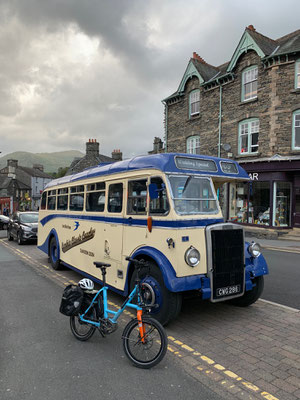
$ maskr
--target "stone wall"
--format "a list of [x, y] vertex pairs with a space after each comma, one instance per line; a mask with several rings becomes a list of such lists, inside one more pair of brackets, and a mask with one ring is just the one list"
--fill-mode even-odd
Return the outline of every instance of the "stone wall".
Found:
[[[292, 112], [300, 108], [300, 90], [294, 90], [295, 74], [295, 65], [294, 60], [290, 58], [286, 61], [282, 59], [279, 64], [264, 68], [260, 58], [255, 51], [249, 51], [240, 57], [234, 71], [234, 80], [223, 85], [222, 90], [222, 128], [221, 143], [230, 143], [232, 156], [240, 161], [244, 159], [249, 160], [260, 157], [269, 157], [275, 154], [285, 155], [300, 154], [300, 151], [292, 151], [291, 145], [292, 131]], [[199, 84], [198, 78], [194, 77], [187, 82], [183, 95], [168, 101], [167, 138], [167, 152], [186, 152], [186, 139], [193, 135], [200, 135], [200, 152], [207, 155], [218, 156], [219, 114], [220, 90], [219, 86], [206, 90]], [[258, 154], [250, 155], [238, 155], [238, 136], [239, 122], [249, 118], [258, 118], [260, 122], [259, 143]], [[242, 81], [242, 70], [252, 65], [258, 65], [258, 93], [257, 98], [243, 103], [241, 97]], [[196, 88], [200, 88], [200, 115], [189, 119], [189, 93]], [[221, 157], [227, 157], [228, 153], [221, 149]]]

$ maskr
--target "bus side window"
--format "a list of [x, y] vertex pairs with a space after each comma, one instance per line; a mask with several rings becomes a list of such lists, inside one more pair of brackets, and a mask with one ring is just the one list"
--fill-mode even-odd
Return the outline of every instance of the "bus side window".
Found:
[[45, 210], [46, 209], [47, 197], [47, 192], [43, 192], [41, 200], [40, 207], [41, 210]]
[[56, 190], [52, 190], [48, 192], [47, 205], [47, 209], [50, 210], [55, 210], [56, 206]]
[[70, 202], [69, 207], [70, 211], [81, 211], [83, 210], [84, 200], [84, 185], [78, 185], [80, 186], [75, 186], [70, 188], [71, 195], [70, 196]]
[[148, 180], [144, 179], [143, 180], [129, 181], [128, 184], [128, 198], [127, 213], [130, 214], [136, 214], [145, 215], [146, 213], [147, 190], [147, 181]]
[[96, 183], [87, 185], [86, 202], [86, 211], [91, 212], [103, 212], [105, 207], [105, 182], [98, 182], [100, 183]]
[[151, 184], [155, 183], [157, 187], [158, 197], [157, 199], [151, 199], [150, 202], [150, 215], [156, 214], [155, 215], [159, 214], [166, 215], [169, 211], [169, 205], [167, 197], [165, 185], [163, 181], [160, 177], [152, 177], [150, 181]]
[[112, 184], [109, 186], [108, 201], [108, 212], [116, 213], [120, 213], [122, 211], [123, 197], [123, 185], [122, 183], [118, 183], [116, 184]]

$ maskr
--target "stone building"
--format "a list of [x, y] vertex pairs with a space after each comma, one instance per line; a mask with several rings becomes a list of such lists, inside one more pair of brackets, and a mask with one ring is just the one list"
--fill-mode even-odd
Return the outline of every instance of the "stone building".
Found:
[[99, 149], [100, 146], [96, 139], [90, 139], [86, 144], [86, 155], [81, 158], [75, 158], [71, 164], [66, 174], [69, 175], [83, 171], [84, 169], [92, 167], [102, 163], [110, 163], [122, 160], [122, 152], [119, 150], [114, 150], [111, 157], [100, 154]]
[[229, 62], [216, 66], [211, 66], [195, 52], [189, 62], [176, 92], [163, 100], [165, 107], [165, 144], [167, 152], [182, 152], [234, 158], [246, 169], [252, 180], [250, 184], [231, 185], [228, 189], [228, 201], [226, 213], [228, 219], [236, 222], [281, 228], [292, 227], [300, 227], [300, 29], [276, 40], [260, 35], [251, 24], [245, 30]]
[[[41, 194], [46, 184], [52, 180], [52, 177], [45, 173], [44, 170], [43, 165], [38, 164], [34, 164], [32, 168], [24, 167], [18, 165], [18, 160], [7, 160], [7, 166], [0, 170], [0, 198], [11, 199], [9, 207], [11, 211], [19, 209], [23, 209], [38, 210]], [[4, 204], [4, 200], [1, 202]], [[5, 203], [7, 203], [6, 199]]]

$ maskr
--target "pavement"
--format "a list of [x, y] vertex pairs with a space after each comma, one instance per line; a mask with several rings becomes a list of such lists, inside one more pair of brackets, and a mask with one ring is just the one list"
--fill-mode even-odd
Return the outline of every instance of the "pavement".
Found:
[[293, 252], [300, 253], [300, 235], [295, 235], [289, 238], [288, 236], [279, 236], [276, 238], [268, 237], [260, 237], [256, 235], [251, 232], [245, 231], [245, 240], [251, 242], [253, 241], [260, 244], [262, 248], [270, 249], [274, 250], [289, 251]]

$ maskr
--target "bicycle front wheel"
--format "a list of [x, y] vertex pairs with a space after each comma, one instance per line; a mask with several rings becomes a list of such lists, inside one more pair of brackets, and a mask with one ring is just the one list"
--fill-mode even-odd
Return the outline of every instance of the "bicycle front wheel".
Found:
[[[70, 319], [70, 327], [73, 334], [78, 340], [82, 341], [86, 341], [91, 338], [94, 333], [96, 329], [96, 327], [87, 323], [83, 322], [80, 320], [79, 316], [71, 316]], [[93, 307], [86, 318], [91, 319], [95, 321], [96, 319], [96, 311], [94, 307]]]
[[133, 362], [135, 366], [146, 369], [150, 368], [158, 364], [166, 354], [168, 341], [166, 333], [162, 325], [155, 319], [148, 317], [142, 317], [145, 333], [143, 338], [141, 338], [137, 319], [131, 320], [126, 326], [123, 332], [123, 345], [125, 353], [129, 359]]

